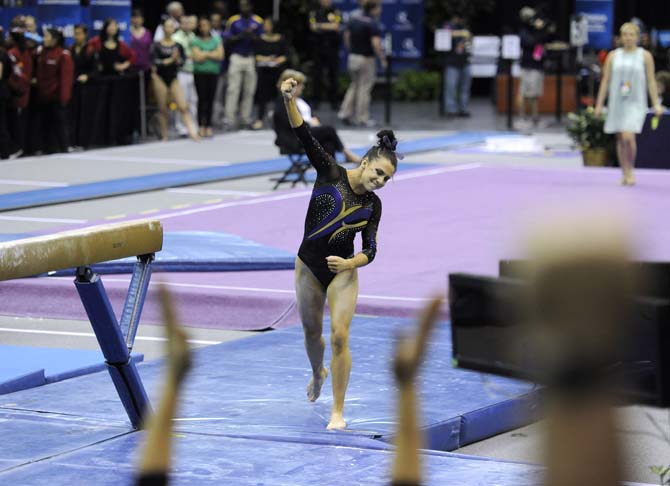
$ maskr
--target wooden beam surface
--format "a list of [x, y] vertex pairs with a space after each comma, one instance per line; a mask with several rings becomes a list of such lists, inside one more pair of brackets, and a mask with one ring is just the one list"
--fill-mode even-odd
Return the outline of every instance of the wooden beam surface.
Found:
[[0, 243], [0, 281], [32, 276], [49, 272], [82, 266], [134, 256], [157, 252], [162, 249], [163, 231], [161, 222], [157, 220], [138, 220], [126, 222], [96, 226], [36, 237]]

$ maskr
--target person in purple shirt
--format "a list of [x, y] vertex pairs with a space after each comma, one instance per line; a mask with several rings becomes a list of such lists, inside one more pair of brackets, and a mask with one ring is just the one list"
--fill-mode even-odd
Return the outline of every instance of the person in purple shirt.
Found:
[[263, 31], [263, 19], [252, 13], [253, 6], [250, 0], [240, 0], [240, 14], [231, 16], [227, 23], [225, 37], [227, 44], [226, 50], [230, 53], [224, 117], [224, 129], [230, 130], [235, 127], [240, 95], [242, 91], [242, 100], [240, 108], [241, 123], [243, 127], [250, 127], [252, 122], [252, 111], [257, 82], [255, 51], [255, 43]]
[[144, 27], [144, 17], [141, 9], [133, 9], [131, 17], [130, 35], [130, 48], [134, 51], [136, 56], [133, 66], [137, 71], [150, 72], [152, 67], [151, 60], [151, 48], [153, 41], [152, 33]]

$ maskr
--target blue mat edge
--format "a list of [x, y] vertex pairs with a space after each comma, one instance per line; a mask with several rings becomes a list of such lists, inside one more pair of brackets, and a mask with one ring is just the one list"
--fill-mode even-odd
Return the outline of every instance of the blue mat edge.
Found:
[[512, 399], [508, 400], [477, 410], [462, 415], [461, 430], [459, 441], [459, 448], [529, 424], [538, 419], [538, 411], [542, 397], [542, 391], [538, 389]]
[[[73, 369], [60, 373], [46, 376], [46, 384], [54, 383], [77, 377], [106, 370], [108, 366], [103, 362], [91, 365]], [[140, 353], [131, 356], [132, 361], [137, 364], [144, 361], [144, 355]]]
[[[0, 383], [0, 395], [4, 395], [66, 380], [106, 370], [108, 366], [103, 362], [81, 367], [48, 376], [43, 368], [10, 379]], [[140, 353], [131, 356], [131, 360], [137, 364], [144, 361], [144, 355]]]
[[46, 383], [45, 372], [44, 368], [16, 377], [4, 382], [0, 383], [0, 395], [3, 395], [44, 385]]
[[[134, 193], [222, 180], [280, 172], [286, 168], [287, 158], [281, 157], [266, 160], [247, 162], [231, 165], [219, 166], [163, 173], [78, 184], [68, 186], [11, 193], [0, 195], [0, 211], [19, 209], [69, 202]], [[404, 142], [400, 148], [403, 154], [408, 154], [474, 143], [491, 135], [506, 136], [511, 132], [475, 131], [426, 138]], [[358, 148], [354, 152], [359, 152], [364, 149]]]

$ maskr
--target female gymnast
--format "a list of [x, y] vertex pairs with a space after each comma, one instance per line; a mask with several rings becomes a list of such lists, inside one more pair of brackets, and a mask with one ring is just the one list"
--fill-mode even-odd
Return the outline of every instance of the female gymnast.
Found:
[[[330, 310], [331, 328], [333, 406], [327, 429], [345, 429], [346, 425], [343, 415], [344, 401], [351, 368], [351, 358], [348, 343], [350, 325], [355, 309], [358, 292], [357, 268], [372, 262], [377, 250], [376, 236], [381, 214], [381, 202], [375, 191], [382, 188], [394, 174], [397, 168], [396, 141], [393, 131], [384, 129], [378, 133], [379, 143], [368, 151], [357, 168], [348, 170], [336, 164], [334, 160], [313, 137], [296, 104], [297, 80], [290, 78], [282, 83], [281, 90], [290, 123], [301, 142], [311, 163], [317, 171], [317, 177], [307, 211], [304, 235], [296, 261], [295, 283], [298, 308], [304, 331], [306, 351], [311, 365], [313, 376], [307, 388], [308, 399], [315, 402], [329, 371], [323, 365], [325, 341], [322, 335], [324, 305], [327, 298]], [[356, 233], [362, 231], [362, 252], [354, 254], [354, 238]]]

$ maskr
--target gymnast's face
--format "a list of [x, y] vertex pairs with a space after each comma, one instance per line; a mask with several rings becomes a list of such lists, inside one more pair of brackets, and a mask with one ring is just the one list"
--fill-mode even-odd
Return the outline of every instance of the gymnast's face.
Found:
[[364, 158], [361, 163], [362, 173], [361, 182], [366, 190], [370, 192], [375, 191], [382, 188], [395, 173], [395, 168], [388, 158], [380, 156], [370, 161], [370, 160]]

